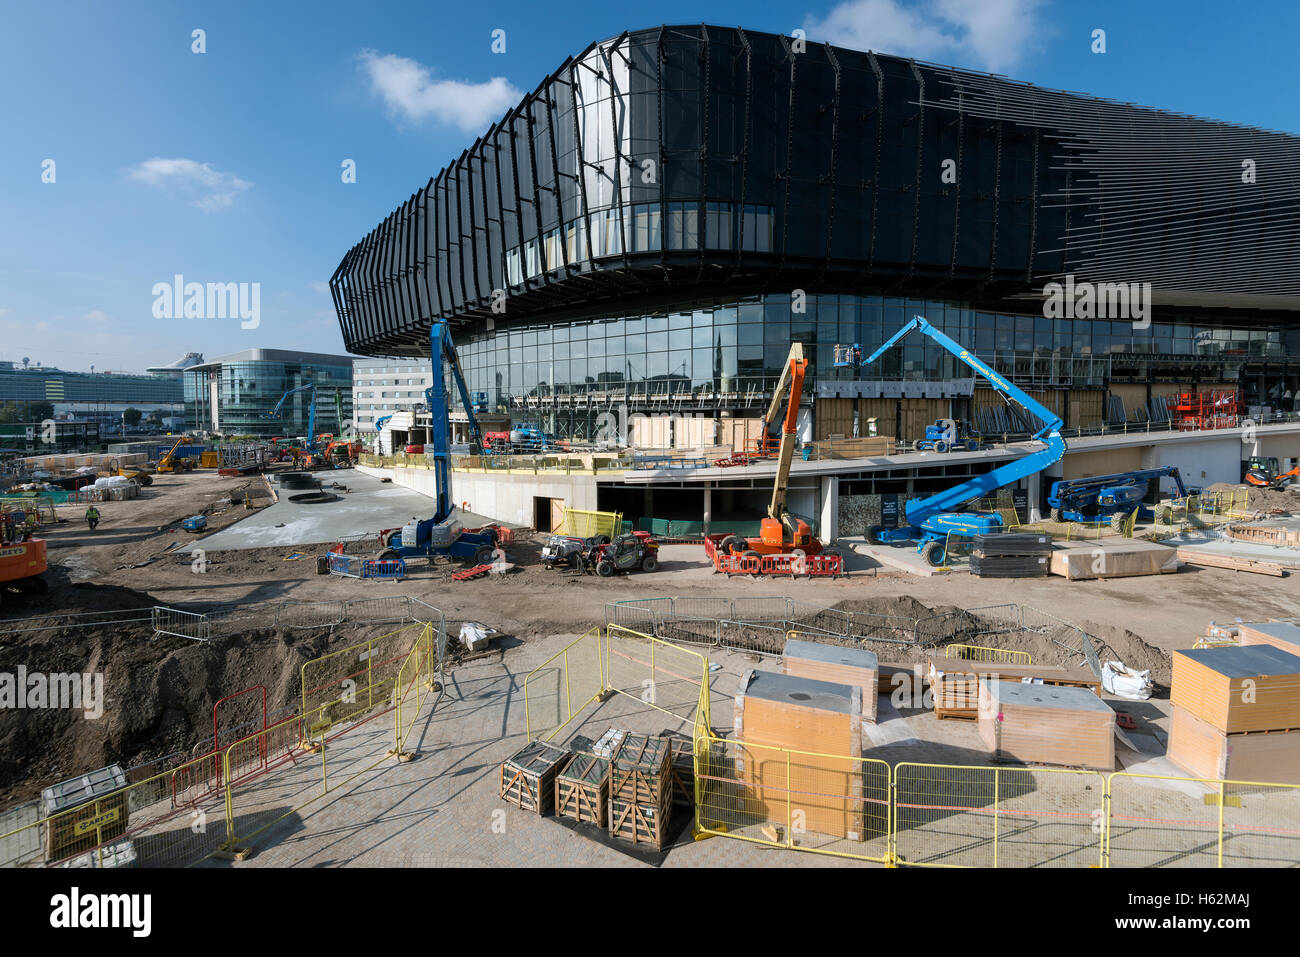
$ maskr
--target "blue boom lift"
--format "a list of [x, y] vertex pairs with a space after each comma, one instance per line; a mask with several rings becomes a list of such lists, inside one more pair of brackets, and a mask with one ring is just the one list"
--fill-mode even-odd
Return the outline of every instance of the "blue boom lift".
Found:
[[1163, 477], [1171, 477], [1176, 486], [1178, 498], [1185, 499], [1188, 493], [1177, 467], [1166, 466], [1155, 468], [1107, 475], [1055, 481], [1051, 486], [1048, 497], [1052, 520], [1094, 523], [1108, 522], [1118, 531], [1125, 518], [1137, 509], [1144, 522], [1154, 518], [1154, 510], [1142, 504], [1152, 481], [1158, 482]]
[[890, 529], [875, 526], [868, 531], [868, 539], [875, 543], [917, 541], [920, 554], [933, 566], [941, 565], [945, 558], [948, 533], [970, 535], [999, 531], [1003, 523], [1000, 514], [956, 510], [973, 500], [1040, 471], [1061, 459], [1067, 446], [1059, 433], [1063, 423], [1058, 416], [997, 373], [977, 357], [934, 327], [923, 316], [915, 316], [862, 363], [868, 366], [914, 330], [919, 330], [987, 380], [1005, 399], [1016, 403], [1045, 424], [1031, 438], [1046, 443], [1044, 448], [931, 496], [909, 501], [904, 509], [908, 525]]
[[286, 400], [291, 396], [300, 392], [310, 392], [308, 431], [306, 438], [306, 451], [310, 452], [315, 450], [316, 444], [315, 424], [316, 420], [316, 400], [317, 396], [315, 383], [306, 383], [308, 384], [287, 391], [281, 398], [272, 411], [264, 414], [266, 418], [279, 418], [281, 410]]
[[432, 382], [425, 395], [431, 415], [431, 440], [425, 451], [433, 461], [436, 489], [436, 508], [433, 516], [424, 520], [413, 520], [389, 536], [379, 559], [445, 556], [451, 558], [469, 559], [476, 565], [491, 563], [497, 545], [496, 536], [489, 531], [478, 532], [464, 531], [461, 523], [453, 518], [452, 477], [450, 461], [449, 416], [443, 364], [445, 357], [467, 413], [472, 449], [482, 449], [482, 436], [447, 323], [436, 316], [430, 330]]

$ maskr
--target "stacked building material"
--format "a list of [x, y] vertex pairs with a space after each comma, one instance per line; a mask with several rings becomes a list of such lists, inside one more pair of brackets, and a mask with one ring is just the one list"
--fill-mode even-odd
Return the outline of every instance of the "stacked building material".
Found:
[[876, 654], [866, 650], [788, 638], [785, 644], [782, 659], [782, 670], [784, 674], [847, 685], [862, 689], [862, 720], [874, 724], [877, 719], [877, 701], [879, 682], [879, 668]]
[[606, 825], [609, 788], [609, 761], [591, 754], [578, 753], [555, 777], [555, 808], [557, 816], [567, 818], [584, 823], [592, 823], [602, 828]]
[[669, 740], [671, 753], [670, 766], [672, 801], [675, 806], [693, 807], [695, 802], [694, 787], [695, 768], [694, 763], [694, 741], [689, 735], [678, 733], [663, 735]]
[[1240, 644], [1244, 646], [1257, 645], [1270, 645], [1289, 654], [1300, 655], [1300, 626], [1286, 621], [1270, 621], [1262, 623], [1240, 623], [1236, 626]]
[[1069, 542], [1054, 550], [1050, 557], [1051, 573], [1072, 580], [1142, 576], [1177, 572], [1180, 566], [1177, 549], [1151, 542], [1133, 539], [1106, 539]]
[[1052, 540], [1049, 535], [1022, 533], [1004, 533], [1000, 534], [981, 534], [973, 536], [973, 549], [970, 561], [970, 573], [980, 577], [1005, 578], [1045, 577], [1050, 574], [1050, 557], [1053, 550]]
[[663, 849], [669, 839], [668, 826], [672, 811], [671, 748], [669, 739], [627, 733], [611, 759], [610, 770], [608, 827], [610, 835], [636, 843], [647, 843], [659, 850]]
[[[1174, 655], [1168, 759], [1181, 769], [1196, 777], [1300, 784], [1300, 657], [1267, 643], [1177, 651]], [[1239, 630], [1243, 635], [1261, 625], [1240, 625]]]
[[1009, 662], [985, 662], [931, 655], [927, 671], [936, 718], [958, 718], [974, 720], [978, 717], [980, 682], [986, 680], [1009, 682], [1029, 682], [1053, 686], [1082, 688], [1099, 697], [1101, 691], [1100, 679], [1089, 670], [1056, 665], [1038, 665]]
[[978, 726], [981, 739], [997, 759], [1088, 768], [1110, 771], [1115, 767], [1115, 715], [1112, 709], [1088, 689], [1076, 687], [1041, 685], [984, 679], [980, 681]]
[[555, 795], [555, 778], [569, 760], [569, 750], [539, 740], [530, 742], [500, 766], [499, 795], [507, 802], [525, 810], [544, 816], [552, 808]]
[[772, 820], [786, 822], [795, 810], [802, 813], [802, 827], [808, 831], [856, 841], [863, 840], [864, 813], [861, 751], [862, 729], [862, 688], [782, 674], [749, 670], [742, 676], [734, 707], [734, 728], [739, 747], [736, 759], [736, 777], [742, 786], [741, 807]]

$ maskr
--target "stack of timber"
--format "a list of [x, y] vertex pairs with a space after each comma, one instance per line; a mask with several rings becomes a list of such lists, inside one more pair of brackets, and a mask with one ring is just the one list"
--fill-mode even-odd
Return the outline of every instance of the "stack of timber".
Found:
[[671, 766], [671, 747], [668, 738], [646, 736], [629, 733], [623, 739], [610, 764], [609, 806], [608, 825], [610, 835], [635, 843], [647, 843], [660, 851], [668, 841], [668, 828], [672, 807]]
[[604, 828], [607, 820], [606, 814], [609, 791], [609, 761], [591, 754], [579, 753], [555, 777], [555, 809], [558, 816]]
[[1108, 705], [1088, 690], [1076, 687], [1037, 685], [985, 679], [980, 682], [978, 727], [981, 738], [996, 759], [1087, 768], [1109, 771], [1115, 768], [1115, 713]]
[[801, 811], [806, 831], [857, 841], [864, 840], [864, 786], [861, 756], [863, 691], [860, 687], [750, 669], [742, 676], [734, 707], [734, 728], [739, 747], [735, 773], [742, 787], [744, 807], [773, 821], [786, 822], [794, 810]]
[[1241, 645], [1270, 645], [1289, 654], [1300, 655], [1300, 626], [1284, 621], [1271, 621], [1262, 623], [1241, 623], [1237, 624], [1238, 638]]
[[879, 670], [877, 654], [866, 650], [788, 638], [785, 644], [782, 659], [782, 672], [788, 675], [853, 686], [862, 690], [862, 721], [874, 724], [877, 719], [877, 700], [879, 685]]
[[1050, 556], [1051, 573], [1072, 580], [1126, 577], [1173, 573], [1179, 570], [1178, 550], [1167, 546], [1135, 539], [1101, 539], [1060, 543]]
[[1244, 644], [1246, 631], [1264, 627], [1256, 624], [1238, 626], [1244, 643], [1236, 646], [1176, 651], [1174, 655], [1168, 759], [1191, 775], [1208, 778], [1300, 784], [1300, 658], [1268, 643]]
[[931, 655], [927, 672], [936, 718], [956, 718], [974, 720], [978, 717], [980, 683], [985, 680], [1004, 682], [1029, 682], [1044, 685], [1086, 689], [1096, 696], [1101, 694], [1100, 680], [1088, 669], [1053, 665], [1037, 665], [1012, 662], [984, 662]]
[[544, 815], [551, 809], [555, 795], [555, 778], [569, 760], [569, 750], [539, 740], [531, 742], [503, 763], [500, 768], [499, 793], [504, 800], [524, 810]]
[[979, 577], [1005, 578], [1047, 577], [1050, 572], [1050, 558], [1053, 548], [1051, 536], [1042, 534], [1020, 533], [1003, 533], [999, 534], [981, 534], [973, 536], [973, 549], [970, 561], [970, 572]]
[[1285, 577], [1286, 569], [1279, 563], [1228, 555], [1223, 553], [1211, 552], [1204, 549], [1183, 547], [1176, 550], [1177, 556], [1181, 562], [1202, 567], [1211, 567], [1269, 575], [1273, 577]]

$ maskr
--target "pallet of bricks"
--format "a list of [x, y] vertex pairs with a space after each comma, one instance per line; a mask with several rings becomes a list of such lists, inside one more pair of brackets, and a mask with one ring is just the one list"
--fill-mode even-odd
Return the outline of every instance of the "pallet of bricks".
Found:
[[1168, 758], [1175, 765], [1192, 776], [1210, 779], [1300, 784], [1300, 653], [1300, 627], [1282, 622], [1237, 624], [1239, 644], [1174, 652]]
[[1043, 534], [1017, 533], [1001, 533], [997, 534], [978, 534], [973, 537], [973, 547], [970, 563], [970, 572], [978, 577], [1007, 578], [1047, 577], [1050, 573], [1050, 557], [1053, 547], [1050, 536]]
[[552, 809], [556, 792], [555, 785], [556, 777], [569, 761], [570, 751], [540, 740], [531, 742], [500, 765], [499, 794], [507, 803], [542, 816]]
[[646, 843], [661, 851], [666, 846], [673, 801], [671, 774], [672, 751], [669, 739], [627, 733], [610, 761], [608, 826], [611, 836], [636, 843]]

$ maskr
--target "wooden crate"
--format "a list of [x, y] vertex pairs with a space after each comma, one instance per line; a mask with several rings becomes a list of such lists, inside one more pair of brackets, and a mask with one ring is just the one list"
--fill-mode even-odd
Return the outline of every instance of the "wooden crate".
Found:
[[782, 659], [782, 670], [784, 674], [858, 687], [862, 690], [862, 720], [876, 724], [879, 678], [879, 668], [876, 654], [866, 650], [795, 639], [788, 639], [785, 644]]
[[555, 795], [554, 781], [569, 759], [569, 753], [566, 749], [541, 741], [535, 741], [528, 744], [513, 756], [502, 763], [500, 769], [499, 794], [505, 801], [522, 809], [543, 815], [552, 809]]
[[861, 688], [783, 674], [750, 670], [743, 675], [734, 706], [735, 739], [741, 743], [736, 764], [737, 778], [743, 787], [745, 806], [783, 822], [791, 811], [802, 812], [803, 825], [808, 831], [853, 840], [863, 840], [864, 817], [862, 751]]
[[1173, 658], [1171, 701], [1224, 733], [1300, 728], [1300, 658], [1267, 644], [1174, 651]]
[[671, 768], [672, 747], [669, 739], [629, 733], [624, 738], [610, 765], [608, 828], [611, 835], [636, 843], [648, 843], [660, 850], [666, 845], [672, 806]]
[[1115, 714], [1109, 706], [1089, 690], [1083, 688], [1029, 684], [985, 679], [980, 682], [980, 697], [978, 723], [980, 737], [996, 759], [1113, 771], [1115, 766]]
[[578, 753], [555, 777], [555, 809], [557, 816], [605, 827], [607, 820], [609, 785], [609, 761], [591, 754]]
[[1262, 623], [1241, 623], [1236, 626], [1239, 642], [1243, 645], [1270, 645], [1282, 651], [1300, 656], [1300, 626], [1287, 622], [1277, 622], [1271, 621]]
[[1027, 678], [1044, 685], [1086, 688], [1099, 697], [1101, 690], [1100, 681], [1090, 670], [1053, 665], [1036, 665], [1013, 662], [999, 663], [973, 661], [932, 655], [927, 666], [927, 675], [932, 693], [934, 709], [937, 719], [952, 718], [974, 720], [978, 717], [980, 680], [995, 679], [1002, 681], [1020, 682]]
[[1300, 730], [1249, 732], [1227, 734], [1183, 708], [1173, 705], [1171, 713], [1167, 758], [1179, 768], [1193, 777], [1242, 781], [1300, 784]]
[[675, 733], [666, 736], [670, 743], [670, 784], [672, 796], [672, 802], [675, 806], [694, 807], [694, 751], [693, 740], [685, 735]]

